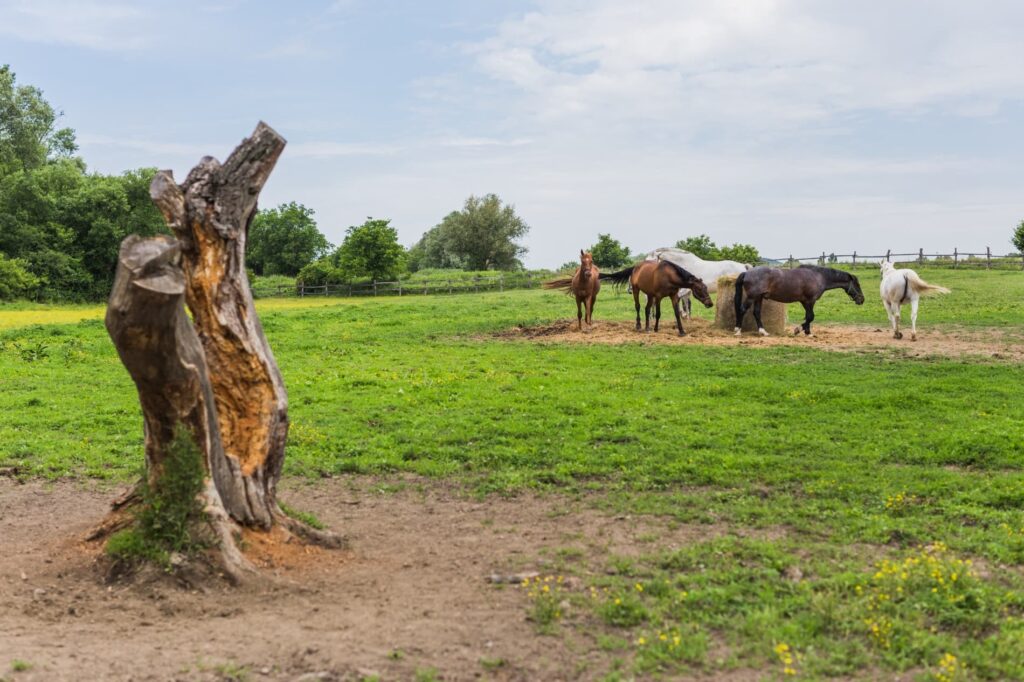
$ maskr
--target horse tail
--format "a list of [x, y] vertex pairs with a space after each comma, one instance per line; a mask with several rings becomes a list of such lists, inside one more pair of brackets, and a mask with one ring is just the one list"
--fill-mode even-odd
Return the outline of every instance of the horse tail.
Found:
[[948, 294], [952, 291], [945, 287], [928, 283], [921, 278], [914, 272], [908, 272], [905, 274], [908, 284], [920, 295], [926, 296], [932, 294]]
[[599, 273], [599, 280], [605, 280], [610, 281], [617, 285], [620, 285], [629, 281], [636, 266], [635, 265], [613, 273]]
[[741, 316], [742, 315], [743, 289], [745, 278], [747, 273], [743, 272], [738, 275], [735, 282], [734, 305], [736, 322], [735, 327], [742, 327], [743, 322]]
[[553, 289], [564, 290], [567, 294], [572, 290], [573, 277], [566, 277], [543, 282], [542, 285], [542, 289]]

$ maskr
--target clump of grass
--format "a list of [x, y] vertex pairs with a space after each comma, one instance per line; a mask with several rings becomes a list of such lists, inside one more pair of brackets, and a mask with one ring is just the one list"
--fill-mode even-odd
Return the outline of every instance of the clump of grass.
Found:
[[288, 516], [294, 519], [302, 522], [314, 529], [321, 530], [326, 529], [326, 525], [316, 516], [312, 513], [298, 510], [280, 501], [278, 503], [281, 510]]
[[535, 623], [541, 632], [550, 632], [556, 622], [563, 617], [562, 603], [563, 599], [563, 587], [564, 577], [547, 575], [523, 580], [520, 586], [526, 590], [531, 603], [528, 618]]
[[636, 639], [637, 652], [636, 667], [638, 671], [645, 672], [660, 669], [672, 669], [687, 663], [693, 664], [702, 662], [705, 658], [708, 647], [708, 639], [706, 634], [694, 625], [685, 630], [671, 629], [641, 636]]
[[160, 472], [153, 482], [143, 481], [140, 490], [141, 504], [132, 526], [114, 534], [108, 540], [106, 552], [115, 559], [131, 564], [148, 560], [168, 567], [171, 553], [191, 551], [198, 546], [190, 531], [191, 523], [202, 513], [198, 495], [201, 490], [205, 473], [201, 452], [187, 429], [178, 423]]
[[634, 591], [622, 590], [611, 594], [597, 606], [596, 611], [603, 620], [610, 625], [624, 628], [633, 627], [646, 621], [649, 616], [647, 609]]
[[29, 670], [32, 668], [32, 664], [28, 662], [21, 660], [15, 659], [11, 664], [11, 670], [15, 672], [24, 672]]

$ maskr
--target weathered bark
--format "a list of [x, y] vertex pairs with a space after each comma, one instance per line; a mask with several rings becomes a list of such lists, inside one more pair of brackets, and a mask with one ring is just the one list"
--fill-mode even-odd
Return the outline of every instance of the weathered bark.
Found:
[[248, 227], [256, 208], [257, 197], [285, 145], [285, 140], [262, 121], [251, 136], [243, 141], [222, 165], [209, 156], [201, 160], [179, 187], [168, 170], [159, 172], [153, 181], [150, 194], [181, 244], [181, 259], [185, 277], [185, 299], [192, 313], [209, 368], [223, 450], [223, 465], [214, 471], [216, 484], [230, 517], [245, 525], [270, 528], [277, 513], [276, 486], [282, 468], [288, 428], [287, 397], [279, 371], [255, 311], [245, 269], [245, 248]]
[[[286, 142], [279, 135], [261, 121], [251, 137], [243, 140], [223, 165], [207, 156], [191, 171], [182, 185], [177, 186], [168, 170], [155, 175], [150, 194], [178, 239], [128, 237], [122, 244], [118, 269], [106, 317], [106, 325], [122, 360], [136, 384], [144, 417], [147, 475], [152, 485], [163, 475], [168, 448], [183, 426], [202, 455], [206, 476], [202, 498], [205, 520], [213, 530], [225, 568], [235, 579], [251, 567], [239, 551], [233, 535], [243, 526], [267, 530], [276, 524], [307, 540], [335, 548], [343, 543], [337, 535], [316, 530], [284, 515], [276, 501], [276, 485], [281, 473], [288, 429], [287, 402], [283, 381], [256, 314], [245, 269], [246, 236], [259, 193]], [[145, 502], [127, 495], [91, 537], [100, 538], [132, 521], [130, 511], [120, 508]], [[191, 321], [186, 313], [184, 304], [193, 312]]]
[[[145, 238], [130, 236], [122, 242], [116, 276], [106, 315], [106, 326], [122, 361], [138, 388], [144, 423], [146, 470], [151, 486], [163, 475], [169, 446], [180, 428], [187, 430], [203, 459], [203, 469], [207, 473], [202, 492], [204, 511], [218, 541], [225, 570], [237, 579], [239, 571], [251, 568], [235, 545], [228, 516], [224, 509], [215, 480], [227, 474], [207, 365], [201, 343], [184, 309], [185, 281], [180, 265], [180, 245], [176, 240], [164, 237]], [[114, 502], [114, 514], [90, 537], [100, 537], [126, 525], [131, 516], [127, 509], [140, 500], [133, 492]]]

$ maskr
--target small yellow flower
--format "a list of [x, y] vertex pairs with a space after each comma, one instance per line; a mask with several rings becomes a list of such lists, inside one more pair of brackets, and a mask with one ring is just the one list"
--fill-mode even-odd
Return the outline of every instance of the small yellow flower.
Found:
[[642, 584], [636, 582], [635, 587], [636, 591], [641, 592], [643, 592], [644, 589]]

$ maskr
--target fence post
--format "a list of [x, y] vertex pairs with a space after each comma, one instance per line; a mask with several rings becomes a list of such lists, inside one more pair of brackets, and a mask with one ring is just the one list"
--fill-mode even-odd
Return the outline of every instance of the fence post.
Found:
[[923, 265], [924, 262], [924, 258], [923, 247], [919, 249], [919, 265]]
[[499, 275], [499, 289], [502, 293], [504, 289], [503, 282], [503, 273]]
[[824, 266], [825, 266], [826, 262], [826, 255], [824, 251], [823, 251], [821, 256], [820, 259], [819, 265]]
[[891, 262], [891, 249], [887, 249], [886, 258], [886, 262]]
[[857, 254], [855, 250], [852, 255], [852, 266], [855, 267], [856, 265]]
[[448, 285], [448, 293], [451, 294], [452, 292], [452, 283], [450, 277], [447, 281]]
[[991, 251], [990, 247], [986, 247], [986, 253], [987, 269], [991, 269]]
[[954, 269], [958, 269], [958, 249], [956, 246], [954, 249]]
[[373, 283], [373, 295], [376, 296], [377, 296], [377, 282], [374, 278]]
[[531, 289], [532, 287], [532, 273], [527, 272], [527, 289]]
[[402, 283], [400, 278], [398, 282], [399, 288], [399, 295], [401, 298], [402, 294]]
[[794, 263], [792, 254], [790, 254], [789, 257], [787, 265], [790, 270], [794, 267]]

